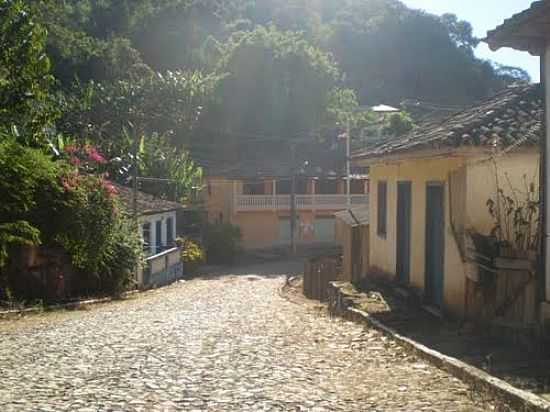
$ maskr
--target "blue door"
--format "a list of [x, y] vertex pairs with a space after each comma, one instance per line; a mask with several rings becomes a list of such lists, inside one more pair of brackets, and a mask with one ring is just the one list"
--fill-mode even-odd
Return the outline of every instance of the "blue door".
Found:
[[411, 232], [411, 207], [412, 203], [411, 192], [411, 181], [398, 182], [397, 189], [397, 217], [396, 234], [397, 246], [396, 269], [398, 282], [409, 283], [410, 273], [410, 254]]
[[156, 252], [157, 254], [161, 252], [163, 247], [162, 240], [162, 221], [158, 220], [160, 221], [156, 221], [155, 227], [156, 247]]
[[443, 305], [444, 275], [444, 252], [445, 248], [444, 237], [445, 216], [444, 211], [444, 185], [441, 183], [429, 183], [427, 187], [426, 216], [426, 234], [425, 257], [426, 266], [425, 281], [425, 291], [428, 302], [440, 307]]

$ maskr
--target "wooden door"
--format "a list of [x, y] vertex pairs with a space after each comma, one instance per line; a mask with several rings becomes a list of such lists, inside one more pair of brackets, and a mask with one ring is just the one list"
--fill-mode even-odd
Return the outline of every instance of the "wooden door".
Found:
[[444, 193], [445, 189], [443, 183], [431, 183], [427, 185], [426, 218], [426, 233], [425, 256], [426, 269], [425, 276], [425, 287], [426, 299], [431, 303], [437, 306], [441, 307], [443, 303], [444, 277], [444, 253], [445, 249], [444, 234], [445, 221], [444, 204]]
[[398, 182], [397, 189], [397, 217], [396, 234], [397, 248], [396, 269], [398, 282], [409, 283], [410, 275], [410, 254], [411, 232], [411, 209], [412, 205], [411, 186], [411, 181]]

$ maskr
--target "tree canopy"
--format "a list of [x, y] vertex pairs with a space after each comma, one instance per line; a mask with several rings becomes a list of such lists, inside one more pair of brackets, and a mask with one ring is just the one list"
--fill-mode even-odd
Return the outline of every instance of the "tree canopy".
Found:
[[[396, 106], [407, 100], [428, 102], [433, 106], [465, 106], [487, 97], [510, 83], [531, 81], [522, 69], [501, 66], [476, 58], [474, 51], [479, 41], [473, 34], [471, 25], [451, 14], [437, 16], [408, 8], [397, 0], [179, 0], [51, 0], [31, 3], [20, 0], [0, 0], [0, 60], [0, 123], [30, 130], [32, 136], [52, 130], [70, 138], [97, 144], [112, 158], [122, 158], [129, 153], [128, 131], [137, 125], [144, 136], [160, 135], [181, 153], [213, 141], [273, 137], [284, 139], [306, 135], [324, 138], [343, 126], [343, 115], [358, 105], [390, 104]], [[407, 130], [402, 126], [387, 130]]]

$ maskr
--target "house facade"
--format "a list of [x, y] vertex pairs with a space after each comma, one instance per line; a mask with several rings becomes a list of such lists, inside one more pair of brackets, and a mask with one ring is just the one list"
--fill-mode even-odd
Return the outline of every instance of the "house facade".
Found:
[[[138, 217], [139, 233], [142, 240], [145, 259], [145, 267], [139, 269], [136, 275], [136, 284], [143, 289], [167, 284], [183, 277], [183, 263], [181, 259], [181, 251], [176, 245], [177, 211], [183, 208], [182, 204], [157, 198], [144, 192], [138, 191], [136, 195], [136, 206]], [[133, 213], [134, 198], [132, 189], [127, 187], [115, 185], [122, 203], [126, 208], [128, 212]]]
[[[258, 249], [289, 245], [291, 240], [290, 218], [291, 214], [291, 179], [286, 177], [247, 177], [207, 176], [206, 181], [206, 204], [209, 223], [230, 223], [241, 228], [244, 249]], [[345, 178], [301, 176], [296, 178], [295, 193], [296, 224], [295, 239], [298, 244], [313, 244], [319, 242], [335, 242], [335, 212], [347, 208], [349, 203], [355, 206], [368, 204], [368, 180], [366, 176], [355, 176], [351, 183], [350, 196], [346, 192], [347, 185]]]
[[[412, 134], [385, 142], [354, 154], [354, 163], [370, 168], [371, 195], [369, 205], [370, 236], [369, 241], [369, 272], [396, 281], [413, 289], [428, 303], [456, 317], [476, 318], [484, 311], [482, 295], [485, 290], [480, 267], [476, 262], [475, 256], [483, 254], [473, 246], [473, 238], [490, 236], [496, 224], [489, 207], [490, 202], [501, 203], [504, 197], [524, 196], [530, 189], [538, 185], [540, 154], [538, 148], [543, 113], [542, 92], [539, 86], [522, 86], [506, 89], [491, 99], [442, 121], [419, 126]], [[533, 301], [522, 315], [530, 319], [534, 318], [535, 305]], [[531, 281], [528, 285], [530, 294], [536, 283]]]
[[550, 330], [550, 241], [550, 225], [547, 220], [550, 215], [550, 191], [548, 180], [550, 173], [550, 127], [550, 88], [546, 85], [550, 84], [550, 25], [550, 2], [542, 0], [533, 2], [531, 7], [507, 19], [504, 23], [488, 33], [485, 41], [493, 51], [505, 47], [527, 52], [535, 56], [539, 56], [541, 64], [541, 82], [544, 86], [545, 112], [544, 123], [545, 135], [541, 145], [543, 161], [542, 180], [542, 188], [544, 213], [543, 220], [543, 232], [542, 258], [543, 265], [538, 269], [544, 271], [544, 289], [541, 294], [543, 301], [540, 308], [540, 318], [546, 330]]

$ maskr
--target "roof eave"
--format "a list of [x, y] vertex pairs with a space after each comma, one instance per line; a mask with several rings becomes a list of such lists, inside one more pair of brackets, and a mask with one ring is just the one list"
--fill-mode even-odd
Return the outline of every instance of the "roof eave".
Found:
[[431, 159], [445, 157], [462, 157], [482, 154], [484, 153], [491, 154], [492, 150], [488, 148], [476, 146], [467, 147], [461, 146], [463, 147], [452, 147], [436, 149], [412, 149], [404, 151], [391, 152], [384, 154], [373, 154], [355, 158], [354, 161], [361, 166], [369, 166], [388, 163], [397, 162], [408, 160]]
[[178, 207], [176, 208], [165, 209], [153, 210], [148, 210], [141, 212], [141, 215], [144, 216], [148, 216], [167, 213], [173, 212], [184, 208], [182, 207]]
[[506, 47], [528, 52], [539, 57], [543, 52], [550, 39], [550, 6], [548, 2], [544, 1], [537, 1], [532, 4], [530, 8], [518, 13], [493, 30], [489, 31], [486, 38], [482, 39], [494, 51]]

